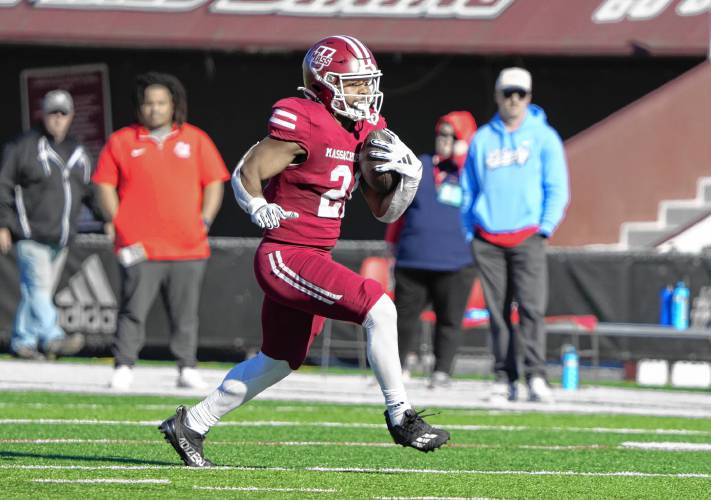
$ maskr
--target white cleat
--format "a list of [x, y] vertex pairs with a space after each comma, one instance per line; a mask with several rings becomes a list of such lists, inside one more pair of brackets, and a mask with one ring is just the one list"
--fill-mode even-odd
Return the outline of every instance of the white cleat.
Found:
[[547, 403], [554, 403], [555, 401], [551, 389], [545, 379], [540, 376], [534, 376], [528, 381], [529, 401]]
[[452, 384], [450, 375], [448, 373], [441, 371], [434, 371], [428, 381], [428, 389], [445, 388], [449, 388]]
[[204, 380], [196, 368], [185, 367], [180, 370], [180, 373], [177, 382], [177, 386], [182, 388], [201, 389], [205, 389], [209, 386]]
[[122, 365], [115, 368], [110, 382], [109, 384], [109, 388], [114, 390], [121, 391], [125, 391], [129, 389], [133, 381], [134, 376], [133, 371], [131, 367], [126, 365]]

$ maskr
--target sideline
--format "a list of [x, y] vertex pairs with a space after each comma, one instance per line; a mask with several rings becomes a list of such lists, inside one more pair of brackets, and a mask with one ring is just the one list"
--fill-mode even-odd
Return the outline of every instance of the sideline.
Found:
[[[498, 410], [510, 412], [527, 412], [597, 414], [601, 413], [694, 418], [711, 418], [711, 393], [599, 387], [587, 387], [574, 391], [565, 391], [559, 388], [553, 388], [556, 404], [535, 403], [524, 401], [494, 404], [487, 401], [489, 383], [484, 381], [454, 380], [449, 388], [427, 389], [425, 379], [413, 379], [405, 384], [412, 404], [417, 407]], [[190, 398], [203, 397], [213, 389], [197, 390], [176, 387], [177, 371], [174, 366], [139, 366], [135, 368], [135, 382], [130, 391], [120, 392], [107, 389], [113, 368], [109, 365], [95, 365], [80, 363], [62, 363], [3, 360], [0, 364], [0, 391], [38, 391], [65, 392], [108, 395], [144, 395], [173, 396]], [[296, 372], [259, 395], [257, 399], [285, 401], [322, 402], [349, 404], [383, 404], [383, 397], [372, 376], [356, 375], [313, 374]], [[211, 388], [217, 387], [226, 373], [225, 369], [199, 369]], [[522, 386], [521, 393], [525, 399], [526, 390]]]

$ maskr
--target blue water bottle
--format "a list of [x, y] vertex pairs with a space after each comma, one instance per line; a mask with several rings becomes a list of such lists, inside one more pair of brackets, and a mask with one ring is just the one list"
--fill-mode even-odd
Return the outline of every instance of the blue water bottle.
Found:
[[570, 345], [565, 345], [563, 348], [562, 361], [562, 389], [574, 391], [578, 388], [579, 380], [579, 365], [578, 354], [574, 346]]
[[672, 300], [674, 288], [670, 283], [660, 290], [659, 318], [659, 325], [672, 325], [671, 318]]
[[683, 330], [689, 327], [689, 299], [690, 293], [689, 289], [683, 281], [679, 281], [674, 289], [672, 297], [671, 320], [673, 326], [677, 329]]

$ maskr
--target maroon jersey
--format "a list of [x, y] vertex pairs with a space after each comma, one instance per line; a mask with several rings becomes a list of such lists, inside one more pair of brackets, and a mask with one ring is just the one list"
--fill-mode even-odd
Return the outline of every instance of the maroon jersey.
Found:
[[288, 243], [326, 248], [334, 247], [340, 234], [341, 220], [344, 215], [346, 201], [351, 198], [356, 180], [354, 166], [357, 148], [365, 139], [371, 130], [385, 128], [385, 120], [381, 117], [376, 125], [363, 121], [358, 122], [352, 132], [347, 131], [321, 103], [302, 98], [293, 97], [280, 100], [274, 104], [268, 126], [269, 136], [275, 139], [298, 143], [307, 153], [307, 159], [303, 163], [291, 165], [270, 180], [264, 191], [265, 200], [281, 206], [284, 210], [298, 212], [299, 218], [282, 221], [280, 227], [265, 231], [265, 237], [271, 240]]

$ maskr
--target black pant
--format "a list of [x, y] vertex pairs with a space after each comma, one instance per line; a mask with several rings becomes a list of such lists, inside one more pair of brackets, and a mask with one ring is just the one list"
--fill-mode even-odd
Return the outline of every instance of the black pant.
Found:
[[187, 260], [185, 261], [145, 261], [129, 267], [121, 266], [122, 282], [121, 302], [113, 348], [113, 352], [116, 365], [134, 365], [145, 342], [145, 324], [147, 316], [158, 292], [160, 290], [169, 318], [171, 330], [170, 348], [177, 361], [179, 367], [194, 367], [197, 363], [198, 316], [199, 298], [207, 260]]
[[400, 360], [403, 367], [407, 353], [411, 351], [421, 327], [419, 317], [426, 305], [431, 302], [437, 319], [434, 332], [434, 340], [435, 370], [451, 374], [454, 360], [461, 336], [461, 324], [474, 277], [475, 267], [471, 265], [456, 271], [434, 271], [395, 267], [395, 303], [397, 310], [397, 318]]
[[545, 377], [545, 333], [544, 316], [547, 303], [548, 281], [545, 238], [539, 235], [533, 235], [517, 246], [511, 248], [494, 245], [479, 237], [473, 240], [473, 252], [478, 267], [485, 299], [489, 312], [493, 354], [495, 359], [494, 371], [497, 381], [516, 381], [519, 377], [514, 329], [511, 321], [512, 302], [515, 300], [518, 306], [520, 339], [523, 350], [524, 372], [527, 379], [535, 375]]

